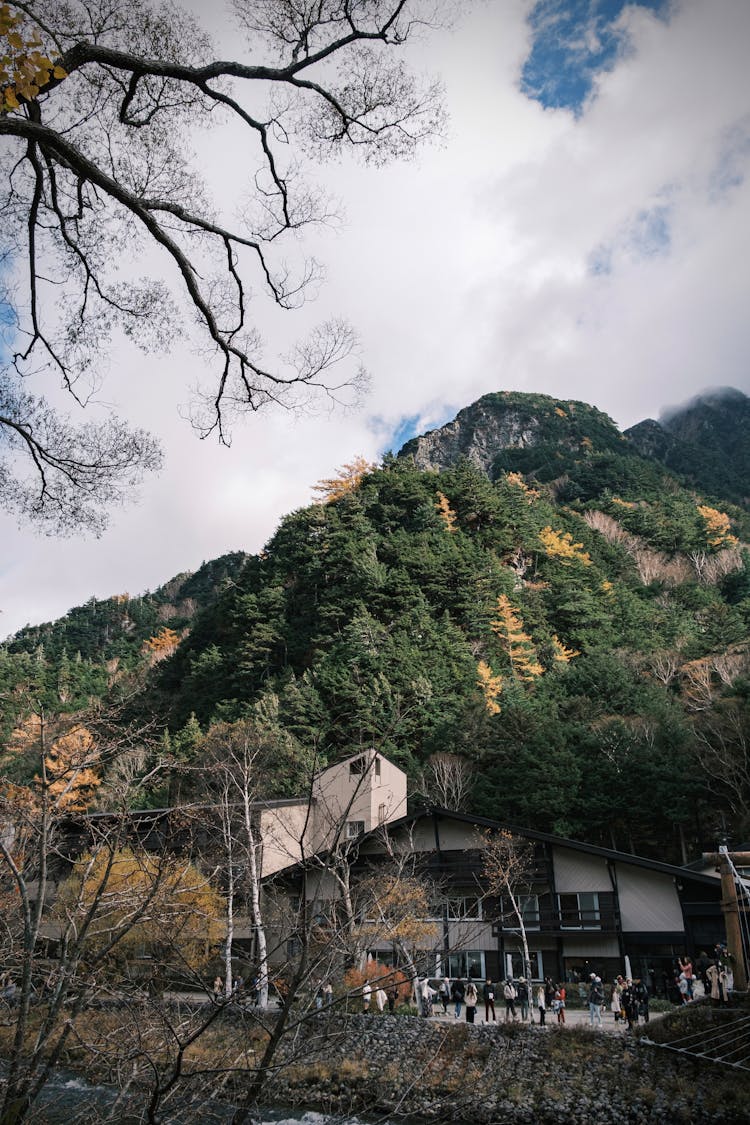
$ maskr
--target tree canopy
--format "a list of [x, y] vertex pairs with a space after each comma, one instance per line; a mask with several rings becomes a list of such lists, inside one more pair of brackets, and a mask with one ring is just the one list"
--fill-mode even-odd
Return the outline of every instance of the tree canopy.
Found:
[[[192, 419], [199, 433], [228, 443], [233, 420], [272, 403], [304, 403], [312, 390], [335, 396], [363, 381], [355, 331], [341, 318], [330, 319], [274, 360], [265, 359], [261, 342], [264, 301], [287, 310], [297, 308], [322, 277], [317, 261], [286, 262], [287, 235], [332, 219], [332, 205], [305, 179], [304, 161], [351, 149], [372, 162], [406, 157], [443, 127], [440, 86], [412, 75], [398, 51], [417, 30], [440, 20], [443, 0], [232, 0], [226, 12], [239, 28], [236, 59], [218, 59], [210, 37], [185, 9], [155, 0], [8, 0], [0, 25], [4, 63], [0, 128], [6, 188], [4, 201], [5, 353], [10, 357], [0, 377], [0, 502], [63, 533], [81, 525], [101, 531], [108, 507], [160, 461], [157, 445], [148, 435], [116, 419], [79, 426], [52, 407], [40, 376], [64, 387], [80, 407], [96, 395], [118, 332], [143, 349], [166, 350], [175, 334], [189, 334], [206, 355], [208, 375], [193, 405]], [[228, 134], [236, 180], [230, 216], [213, 195], [194, 157], [192, 139], [200, 129], [242, 129], [241, 143]]]

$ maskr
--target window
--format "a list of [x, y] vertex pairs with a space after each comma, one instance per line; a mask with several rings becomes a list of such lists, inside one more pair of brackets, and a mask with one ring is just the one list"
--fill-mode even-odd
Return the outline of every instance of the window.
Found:
[[485, 965], [485, 955], [483, 951], [473, 951], [469, 950], [445, 955], [444, 962], [446, 974], [451, 978], [461, 978], [466, 979], [470, 977], [476, 980], [486, 980]]
[[353, 839], [365, 833], [365, 821], [348, 821], [346, 827], [346, 835], [348, 839]]
[[378, 823], [383, 824], [387, 821], [387, 805], [383, 803], [379, 805], [378, 814]]
[[475, 895], [453, 897], [447, 899], [445, 903], [445, 917], [450, 921], [475, 920], [482, 920], [482, 899]]
[[374, 771], [375, 777], [380, 778], [381, 774], [381, 762], [380, 758], [376, 755], [374, 762]]
[[560, 918], [561, 929], [601, 929], [601, 915], [599, 905], [599, 895], [595, 892], [578, 892], [558, 895], [558, 902]]
[[540, 929], [540, 923], [539, 900], [537, 895], [521, 895], [519, 898], [519, 905], [525, 930], [536, 930]]
[[360, 776], [365, 772], [366, 764], [366, 759], [362, 756], [351, 761], [349, 765], [350, 776]]
[[[514, 951], [505, 954], [506, 965], [505, 972], [506, 976], [511, 976], [517, 979], [522, 976], [526, 976], [524, 961], [524, 956], [522, 951]], [[530, 968], [532, 979], [544, 979], [542, 956], [541, 952], [533, 950], [529, 950], [529, 956]]]

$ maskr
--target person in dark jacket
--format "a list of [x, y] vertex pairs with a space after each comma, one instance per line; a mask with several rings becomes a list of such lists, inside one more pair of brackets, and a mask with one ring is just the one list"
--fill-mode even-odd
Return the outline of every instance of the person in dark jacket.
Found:
[[633, 985], [633, 990], [637, 1005], [638, 1015], [643, 1017], [645, 1023], [649, 1023], [649, 993], [645, 984], [640, 978], [636, 978]]
[[454, 1012], [454, 1018], [459, 1018], [461, 1014], [462, 1005], [464, 1001], [465, 993], [465, 986], [461, 978], [453, 981], [451, 988], [451, 999], [455, 1005]]
[[495, 998], [495, 990], [491, 979], [488, 977], [483, 987], [483, 997], [485, 1008], [485, 1022], [489, 1022], [491, 1012], [493, 1022], [496, 1022], [496, 1018], [494, 1002]]
[[621, 995], [621, 1001], [628, 1025], [628, 1030], [632, 1030], [638, 1023], [638, 1001], [634, 985], [632, 980], [628, 979]]

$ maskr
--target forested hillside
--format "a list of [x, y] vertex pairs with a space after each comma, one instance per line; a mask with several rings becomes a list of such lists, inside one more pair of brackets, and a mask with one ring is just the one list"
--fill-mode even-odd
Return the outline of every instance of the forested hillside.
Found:
[[[200, 764], [206, 736], [215, 743], [218, 723], [241, 723], [263, 733], [268, 792], [292, 792], [310, 760], [332, 761], [364, 746], [376, 746], [410, 773], [413, 790], [445, 803], [455, 799], [455, 787], [435, 787], [429, 764], [445, 754], [471, 790], [468, 808], [515, 823], [680, 861], [727, 830], [737, 838], [748, 828], [750, 709], [750, 576], [747, 513], [720, 498], [689, 491], [660, 464], [635, 452], [606, 417], [590, 407], [531, 396], [492, 396], [501, 412], [527, 410], [535, 432], [524, 447], [491, 450], [491, 475], [460, 450], [438, 470], [418, 467], [413, 456], [388, 457], [380, 468], [353, 467], [325, 490], [322, 501], [287, 516], [261, 555], [251, 558], [158, 658], [146, 647], [159, 637], [150, 620], [145, 640], [129, 649], [129, 675], [108, 683], [127, 703], [131, 723], [159, 720], [146, 769], [156, 762]], [[20, 658], [36, 661], [28, 631], [0, 654], [0, 669]], [[68, 667], [76, 652], [99, 673], [116, 656], [105, 647], [92, 656], [64, 647]], [[145, 800], [162, 803], [174, 792], [174, 776], [160, 774]], [[51, 651], [59, 624], [39, 640]], [[48, 665], [62, 674], [62, 655]]]

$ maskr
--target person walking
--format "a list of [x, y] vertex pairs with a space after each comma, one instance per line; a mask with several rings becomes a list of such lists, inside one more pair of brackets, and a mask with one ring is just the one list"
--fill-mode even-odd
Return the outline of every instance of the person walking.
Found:
[[455, 1005], [454, 1012], [454, 1018], [460, 1018], [462, 1005], [465, 998], [465, 987], [464, 982], [460, 979], [456, 979], [451, 986], [451, 998]]
[[387, 995], [381, 984], [379, 985], [375, 992], [375, 999], [378, 1010], [382, 1015], [387, 1002]]
[[223, 981], [220, 975], [218, 975], [214, 978], [212, 989], [213, 998], [216, 1002], [220, 999], [223, 989]]
[[475, 1012], [478, 998], [477, 993], [477, 989], [471, 980], [467, 983], [464, 994], [466, 1018], [467, 1023], [474, 1023]]
[[489, 1022], [490, 1012], [492, 1013], [492, 1021], [496, 1023], [496, 1018], [494, 1002], [495, 996], [494, 986], [490, 978], [487, 979], [483, 987], [483, 997], [485, 1008], [485, 1023]]
[[362, 990], [363, 1012], [369, 1013], [372, 991], [371, 987], [368, 981], [365, 981]]

